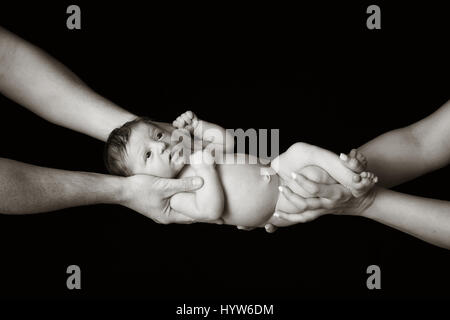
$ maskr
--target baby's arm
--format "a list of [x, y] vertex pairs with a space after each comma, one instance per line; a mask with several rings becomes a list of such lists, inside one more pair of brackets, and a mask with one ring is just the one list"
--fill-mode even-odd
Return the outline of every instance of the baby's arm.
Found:
[[195, 192], [184, 192], [175, 194], [171, 199], [170, 204], [173, 209], [194, 219], [199, 222], [212, 222], [218, 220], [222, 215], [224, 208], [224, 194], [221, 182], [217, 172], [215, 169], [213, 158], [209, 150], [206, 149], [195, 153], [190, 158], [192, 167], [195, 171], [196, 175], [202, 177], [204, 181], [203, 187]]
[[191, 111], [187, 111], [181, 115], [173, 122], [173, 126], [179, 129], [187, 129], [196, 139], [201, 139], [205, 148], [207, 144], [208, 145], [213, 146], [217, 153], [219, 151], [223, 151], [226, 153], [234, 153], [234, 137], [223, 128], [218, 125], [203, 120], [199, 120], [195, 114]]

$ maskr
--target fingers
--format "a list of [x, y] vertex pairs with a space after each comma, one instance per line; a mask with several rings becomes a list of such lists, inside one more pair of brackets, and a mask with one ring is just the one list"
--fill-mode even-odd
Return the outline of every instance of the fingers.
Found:
[[186, 112], [180, 116], [181, 118], [187, 125], [191, 125], [192, 123], [192, 115], [193, 115], [191, 111], [188, 111]]
[[208, 221], [208, 223], [218, 224], [220, 225], [224, 224], [224, 222], [222, 218], [218, 218], [220, 219]]
[[285, 212], [279, 211], [275, 212], [274, 215], [277, 218], [284, 219], [293, 223], [303, 223], [311, 221], [322, 215], [322, 210], [317, 210], [313, 211], [308, 211], [304, 213], [296, 214], [289, 214]]
[[177, 128], [183, 128], [187, 126], [188, 126], [192, 127], [193, 123], [193, 121], [196, 121], [197, 119], [195, 115], [192, 111], [186, 111], [186, 112], [177, 117], [177, 118], [173, 123], [173, 125]]
[[[292, 176], [299, 186], [300, 186], [305, 190], [312, 196], [317, 197], [324, 198], [332, 200], [348, 200], [352, 196], [350, 190], [339, 184], [325, 184], [317, 183], [307, 178], [301, 174], [292, 173]], [[309, 199], [314, 199], [313, 197]]]
[[170, 209], [169, 215], [163, 220], [165, 221], [161, 221], [158, 223], [167, 224], [171, 223], [184, 224], [191, 224], [195, 222], [195, 220], [179, 212], [172, 209]]
[[295, 213], [301, 213], [305, 211], [315, 210], [323, 208], [327, 208], [328, 209], [333, 207], [333, 205], [336, 201], [324, 198], [319, 197], [315, 198], [304, 198], [293, 192], [290, 188], [286, 186], [281, 186], [283, 187], [279, 187], [280, 191], [285, 198], [289, 201], [299, 210]]
[[266, 224], [265, 227], [266, 232], [271, 233], [275, 232], [277, 229], [277, 227], [271, 224]]
[[172, 125], [176, 128], [178, 129], [182, 128], [182, 124], [180, 120], [177, 118], [177, 119], [173, 121]]
[[248, 231], [255, 229], [254, 227], [241, 226], [237, 226], [237, 229], [241, 230]]
[[161, 189], [165, 197], [170, 197], [174, 194], [181, 192], [187, 192], [194, 191], [198, 189], [203, 186], [203, 179], [200, 177], [186, 177], [188, 178], [176, 179], [170, 179], [160, 178], [164, 183]]
[[290, 188], [285, 186], [279, 186], [279, 190], [285, 198], [289, 201], [296, 207], [299, 212], [301, 212], [307, 209], [307, 204], [304, 198], [292, 192]]

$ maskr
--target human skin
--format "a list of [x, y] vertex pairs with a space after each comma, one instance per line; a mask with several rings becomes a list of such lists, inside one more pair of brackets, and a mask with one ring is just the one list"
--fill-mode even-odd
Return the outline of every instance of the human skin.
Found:
[[[170, 205], [176, 210], [189, 216], [199, 222], [207, 222], [223, 219], [225, 224], [249, 227], [262, 227], [269, 220], [275, 207], [280, 209], [289, 208], [290, 203], [279, 196], [278, 187], [285, 184], [284, 172], [314, 165], [320, 165], [328, 169], [335, 178], [348, 186], [358, 196], [369, 190], [375, 182], [371, 173], [356, 174], [344, 166], [336, 155], [327, 150], [304, 143], [296, 143], [280, 156], [273, 160], [270, 167], [259, 164], [259, 160], [246, 154], [244, 163], [239, 161], [240, 154], [225, 154], [226, 161], [215, 164], [208, 146], [192, 155], [187, 163], [180, 154], [184, 143], [173, 137], [179, 129], [189, 130], [198, 140], [204, 140], [211, 127], [216, 126], [214, 132], [226, 133], [224, 129], [212, 124], [198, 125], [203, 122], [189, 111], [182, 115], [190, 114], [177, 129], [166, 130], [146, 120], [131, 124], [131, 131], [126, 147], [122, 154], [123, 164], [131, 174], [148, 174], [167, 177], [177, 177], [201, 176], [205, 182], [203, 187], [195, 192], [179, 193], [171, 198]], [[262, 175], [262, 171], [271, 171], [269, 175]], [[189, 152], [185, 149], [183, 155]]]
[[[349, 197], [349, 193], [343, 186], [336, 184], [332, 185], [317, 183], [299, 175], [295, 179], [300, 186], [309, 190], [312, 198], [308, 199], [298, 196], [286, 188], [283, 193], [295, 206], [296, 210], [303, 210], [303, 213], [297, 214], [285, 212], [277, 212], [278, 217], [293, 223], [305, 222], [327, 213], [356, 215], [368, 218], [390, 226], [419, 238], [432, 244], [445, 248], [450, 249], [450, 202], [408, 195], [386, 189], [448, 165], [450, 161], [450, 125], [450, 102], [448, 101], [434, 113], [422, 120], [409, 126], [386, 133], [361, 146], [358, 150], [364, 154], [368, 160], [368, 169], [379, 176], [379, 186], [364, 197], [357, 199]], [[352, 169], [353, 164], [351, 154], [343, 163]], [[274, 231], [274, 226], [267, 226], [268, 231]]]
[[[203, 181], [197, 177], [179, 180], [165, 179], [149, 176], [138, 176], [122, 178], [101, 174], [60, 170], [39, 167], [7, 159], [0, 158], [0, 212], [11, 214], [38, 213], [76, 206], [103, 203], [119, 204], [130, 208], [160, 223], [189, 223], [193, 220], [173, 210], [168, 206], [171, 195], [181, 191], [192, 191], [202, 186]], [[0, 27], [0, 92], [12, 100], [50, 122], [82, 133], [105, 142], [113, 129], [136, 117], [93, 91], [68, 69], [43, 51], [4, 29]]]

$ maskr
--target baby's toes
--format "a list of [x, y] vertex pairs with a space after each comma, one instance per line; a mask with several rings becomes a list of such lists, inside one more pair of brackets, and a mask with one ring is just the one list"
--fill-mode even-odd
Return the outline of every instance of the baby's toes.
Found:
[[356, 151], [356, 158], [359, 162], [364, 168], [367, 166], [367, 160], [365, 156], [360, 152]]
[[361, 176], [360, 174], [354, 174], [352, 178], [352, 181], [355, 183], [360, 182], [362, 177]]
[[364, 169], [363, 165], [355, 158], [350, 158], [347, 163], [348, 163], [348, 168], [357, 173], [361, 173]]
[[361, 178], [360, 182], [354, 183], [353, 186], [352, 194], [356, 197], [358, 197], [364, 194], [370, 189], [371, 189], [378, 179], [377, 178], [373, 173], [369, 172], [363, 172], [360, 174]]

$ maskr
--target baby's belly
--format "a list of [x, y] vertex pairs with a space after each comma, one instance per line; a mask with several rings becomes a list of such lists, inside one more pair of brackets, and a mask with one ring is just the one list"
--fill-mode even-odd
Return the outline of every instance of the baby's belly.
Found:
[[278, 197], [278, 177], [276, 174], [270, 175], [263, 172], [267, 171], [267, 167], [259, 164], [225, 164], [221, 165], [217, 165], [224, 191], [225, 197], [225, 205], [223, 217], [225, 224], [256, 227], [254, 226], [263, 226], [270, 218], [274, 212]]

